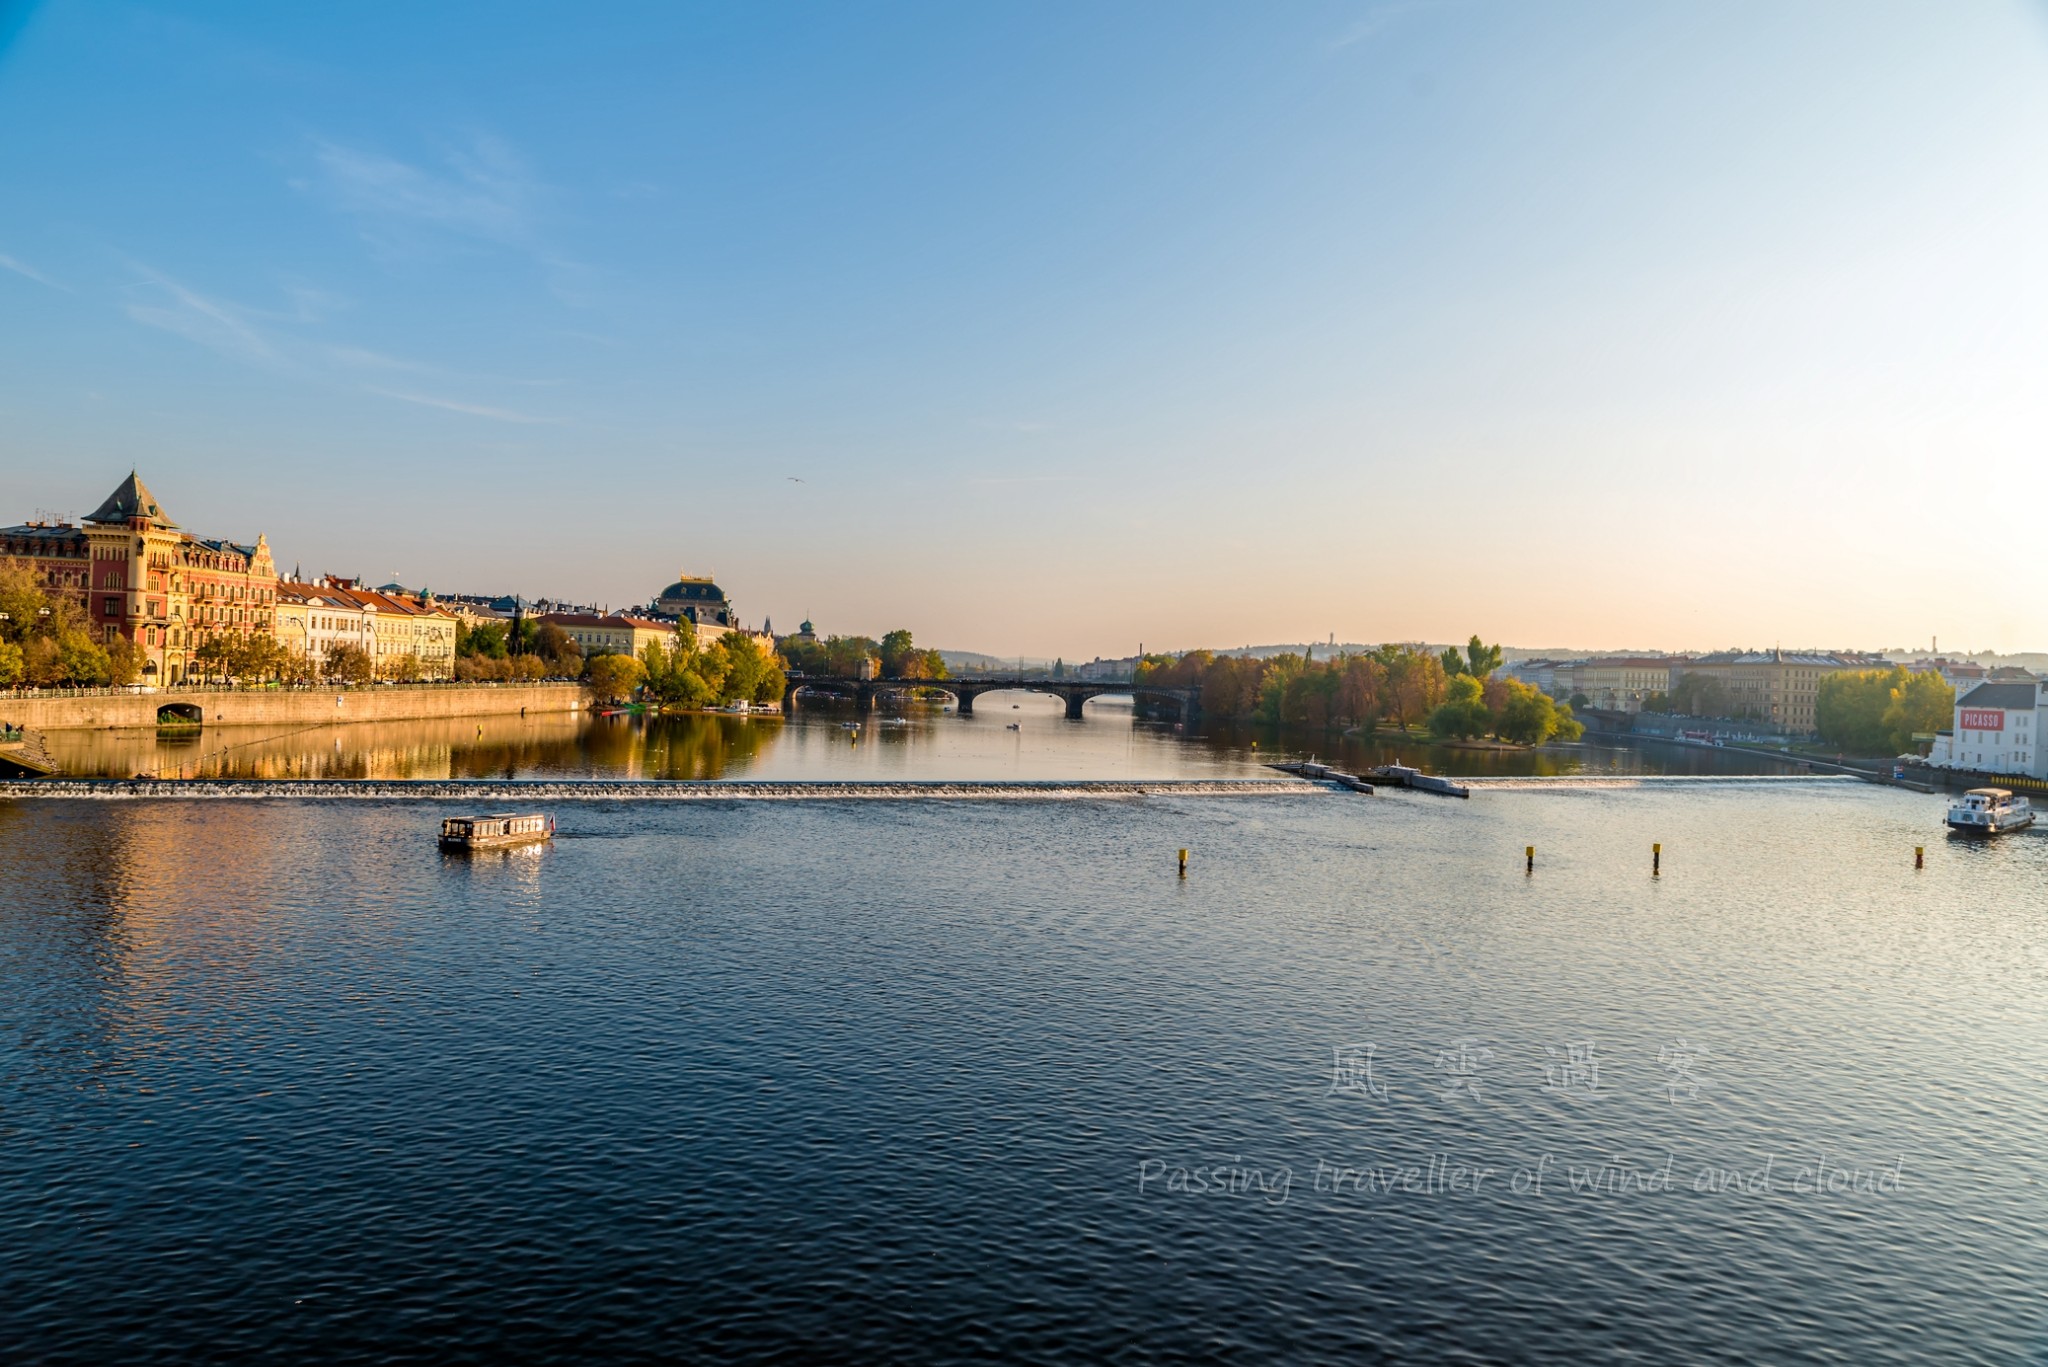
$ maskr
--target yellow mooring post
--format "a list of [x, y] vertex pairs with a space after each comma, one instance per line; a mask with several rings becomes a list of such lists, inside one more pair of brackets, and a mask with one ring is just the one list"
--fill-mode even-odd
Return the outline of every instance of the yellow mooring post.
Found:
[[1916, 870], [1920, 870], [1924, 868], [1924, 847], [1916, 846], [1915, 851], [1915, 862], [1914, 866]]
[[1535, 847], [1531, 845], [1525, 848], [1525, 872], [1533, 875]]
[[1187, 874], [1188, 850], [1183, 848], [1178, 851], [1179, 876], [1184, 879]]
[[1661, 856], [1661, 843], [1653, 843], [1653, 877], [1660, 876]]

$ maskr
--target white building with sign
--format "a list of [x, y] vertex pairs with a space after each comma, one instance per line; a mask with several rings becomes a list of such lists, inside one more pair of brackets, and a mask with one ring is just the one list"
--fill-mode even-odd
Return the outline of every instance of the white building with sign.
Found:
[[1931, 766], [1991, 774], [2004, 774], [2048, 778], [2048, 756], [2044, 758], [2040, 725], [2048, 715], [2048, 680], [1985, 682], [1958, 693], [1952, 729], [1938, 734], [1927, 761]]

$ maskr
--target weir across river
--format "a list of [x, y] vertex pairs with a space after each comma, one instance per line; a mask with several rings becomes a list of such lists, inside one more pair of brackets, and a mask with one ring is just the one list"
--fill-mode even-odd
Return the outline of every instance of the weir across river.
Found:
[[1049, 801], [1175, 797], [1252, 797], [1321, 794], [1333, 791], [1330, 785], [1287, 779], [1218, 779], [983, 781], [743, 781], [706, 780], [570, 781], [426, 780], [95, 780], [0, 781], [0, 799], [149, 800], [270, 800], [458, 801], [491, 805], [569, 802], [903, 800]]

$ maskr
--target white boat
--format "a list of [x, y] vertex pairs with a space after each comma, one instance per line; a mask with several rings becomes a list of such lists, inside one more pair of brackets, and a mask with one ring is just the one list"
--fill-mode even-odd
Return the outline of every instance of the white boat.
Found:
[[439, 840], [444, 848], [469, 851], [502, 848], [523, 844], [550, 841], [553, 837], [556, 825], [551, 817], [544, 815], [493, 814], [489, 816], [447, 818], [442, 823]]
[[1951, 830], [1966, 833], [1992, 835], [2025, 828], [2033, 823], [2034, 813], [2027, 797], [2015, 797], [2009, 790], [1997, 788], [1971, 789], [1948, 809], [1947, 824]]

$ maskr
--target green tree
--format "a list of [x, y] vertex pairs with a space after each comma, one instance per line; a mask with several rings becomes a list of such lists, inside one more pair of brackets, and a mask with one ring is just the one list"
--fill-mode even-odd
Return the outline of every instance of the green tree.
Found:
[[589, 663], [585, 677], [586, 685], [599, 702], [620, 703], [628, 700], [645, 678], [646, 671], [641, 661], [630, 656], [608, 654], [595, 657]]
[[13, 686], [21, 683], [26, 671], [26, 664], [23, 652], [20, 646], [9, 640], [0, 639], [0, 686]]
[[787, 686], [787, 678], [781, 656], [774, 652], [764, 652], [764, 664], [755, 686], [755, 692], [751, 701], [756, 705], [782, 702]]
[[1258, 719], [1269, 724], [1281, 724], [1286, 718], [1288, 691], [1294, 680], [1307, 665], [1305, 658], [1290, 652], [1272, 657], [1265, 661], [1266, 668], [1262, 676], [1255, 713]]
[[752, 702], [756, 699], [764, 673], [771, 667], [771, 658], [751, 636], [737, 631], [729, 632], [713, 644], [723, 658], [724, 672], [717, 699], [722, 703]]
[[1492, 729], [1493, 717], [1484, 704], [1482, 685], [1476, 677], [1462, 673], [1449, 679], [1445, 691], [1445, 701], [1431, 711], [1428, 717], [1428, 725], [1432, 734], [1441, 738], [1471, 738], [1487, 734]]
[[912, 677], [902, 671], [914, 653], [913, 633], [905, 628], [886, 632], [877, 645], [882, 676], [891, 678]]
[[508, 626], [507, 645], [508, 653], [514, 656], [537, 654], [540, 625], [534, 618], [522, 615], [514, 619]]
[[509, 624], [501, 621], [485, 622], [473, 627], [458, 619], [456, 649], [459, 657], [476, 657], [496, 659], [506, 659], [509, 653], [507, 644]]
[[1501, 701], [1495, 711], [1495, 732], [1502, 740], [1535, 747], [1553, 739], [1574, 740], [1583, 734], [1583, 725], [1572, 717], [1569, 707], [1558, 703], [1546, 694], [1519, 681], [1510, 679], [1501, 681], [1505, 684]]
[[1865, 756], [1896, 753], [1886, 715], [1893, 702], [1894, 689], [1903, 690], [1911, 676], [1901, 666], [1890, 669], [1840, 671], [1821, 679], [1816, 696], [1816, 725], [1823, 739], [1847, 752]]
[[[1887, 706], [1880, 719], [1892, 753], [1905, 753], [1914, 746], [1914, 734], [1929, 734], [1945, 728], [1954, 720], [1955, 690], [1938, 674], [1931, 671], [1913, 672], [1900, 670], [1895, 672]], [[1896, 680], [1897, 673], [1905, 673], [1904, 680]]]
[[1476, 633], [1470, 639], [1462, 654], [1456, 647], [1446, 647], [1438, 656], [1446, 677], [1466, 675], [1483, 680], [1490, 676], [1502, 664], [1502, 648], [1498, 645], [1486, 645]]
[[1668, 710], [1679, 715], [1702, 717], [1727, 717], [1731, 710], [1731, 703], [1727, 687], [1723, 681], [1711, 675], [1689, 671], [1683, 672], [1669, 692]]

